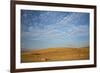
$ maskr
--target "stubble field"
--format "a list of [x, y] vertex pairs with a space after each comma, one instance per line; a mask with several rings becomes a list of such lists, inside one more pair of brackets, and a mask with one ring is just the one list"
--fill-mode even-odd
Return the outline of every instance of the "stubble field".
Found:
[[21, 55], [21, 61], [22, 63], [33, 62], [44, 62], [48, 61], [46, 62], [51, 61], [62, 61], [77, 60], [84, 60], [89, 59], [89, 48], [48, 48], [46, 49], [41, 49], [37, 50], [25, 51], [23, 52], [22, 50]]

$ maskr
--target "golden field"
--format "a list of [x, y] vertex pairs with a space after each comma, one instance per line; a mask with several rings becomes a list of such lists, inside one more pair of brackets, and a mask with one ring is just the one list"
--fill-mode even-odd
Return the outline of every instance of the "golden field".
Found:
[[21, 61], [22, 63], [27, 62], [39, 62], [54, 61], [61, 61], [76, 60], [84, 60], [89, 59], [89, 48], [49, 48], [45, 49], [33, 50], [31, 51], [21, 52]]

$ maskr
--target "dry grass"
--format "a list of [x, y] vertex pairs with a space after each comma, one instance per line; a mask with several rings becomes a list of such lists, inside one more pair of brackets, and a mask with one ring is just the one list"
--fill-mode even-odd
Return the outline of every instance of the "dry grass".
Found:
[[54, 61], [62, 61], [66, 60], [64, 61], [71, 60], [84, 60], [89, 59], [89, 48], [50, 48], [46, 49], [34, 50], [30, 52], [21, 52], [21, 62], [39, 62]]

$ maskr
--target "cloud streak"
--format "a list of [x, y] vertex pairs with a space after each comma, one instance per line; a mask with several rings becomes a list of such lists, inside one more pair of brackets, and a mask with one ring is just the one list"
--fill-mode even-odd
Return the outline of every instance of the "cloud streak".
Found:
[[[54, 43], [57, 39], [62, 39], [59, 42], [62, 40], [63, 40], [67, 41], [66, 46], [68, 46], [67, 43], [73, 42], [72, 44], [73, 46], [73, 43], [79, 44], [82, 40], [83, 38], [88, 45], [89, 41], [89, 13], [84, 13], [68, 12], [61, 12], [45, 11], [33, 11], [33, 12], [32, 14], [32, 10], [31, 13], [27, 10], [23, 10], [22, 13], [22, 17], [21, 19], [22, 23], [21, 28], [22, 26], [21, 35], [22, 43], [24, 43], [28, 42], [24, 40], [29, 40], [33, 41], [33, 42], [37, 40], [40, 41], [46, 40], [50, 41], [48, 40], [53, 40]], [[28, 47], [23, 45], [22, 47]], [[28, 19], [28, 20], [24, 20], [26, 19], [24, 18]], [[49, 42], [47, 45], [50, 44]], [[64, 44], [63, 41], [62, 44]], [[33, 47], [31, 46], [30, 46], [31, 48]], [[24, 28], [27, 27], [26, 29]], [[56, 43], [55, 44], [57, 47]], [[36, 12], [36, 16], [35, 14]], [[33, 14], [33, 16], [31, 15]], [[29, 18], [30, 20], [29, 22]], [[32, 22], [31, 20], [32, 18]], [[84, 43], [83, 44], [84, 46]]]

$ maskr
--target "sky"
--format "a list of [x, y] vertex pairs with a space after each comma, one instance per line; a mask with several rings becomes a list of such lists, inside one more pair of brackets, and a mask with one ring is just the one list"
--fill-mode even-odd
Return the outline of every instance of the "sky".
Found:
[[47, 11], [31, 10], [21, 10], [21, 46], [22, 50], [39, 49], [47, 48], [62, 47], [89, 47], [89, 22], [90, 18], [88, 17], [90, 17], [89, 13], [75, 12], [69, 12], [53, 11]]

